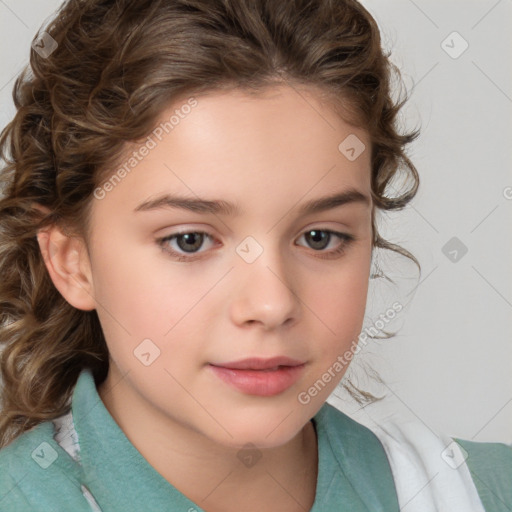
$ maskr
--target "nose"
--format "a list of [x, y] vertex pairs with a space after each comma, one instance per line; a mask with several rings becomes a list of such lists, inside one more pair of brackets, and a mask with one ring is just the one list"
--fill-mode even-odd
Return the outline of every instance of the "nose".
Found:
[[231, 309], [232, 322], [242, 327], [257, 324], [264, 330], [269, 331], [285, 325], [289, 326], [297, 322], [302, 309], [302, 304], [297, 291], [299, 284], [293, 269], [284, 259], [278, 248], [273, 249], [266, 247], [263, 252], [254, 262], [250, 263], [240, 260], [237, 265], [233, 276], [237, 286], [232, 290]]

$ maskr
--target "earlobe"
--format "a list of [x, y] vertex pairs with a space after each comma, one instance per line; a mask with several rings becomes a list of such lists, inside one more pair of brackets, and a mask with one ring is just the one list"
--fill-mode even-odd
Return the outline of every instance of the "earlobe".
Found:
[[89, 258], [83, 242], [80, 238], [67, 236], [58, 226], [51, 226], [38, 232], [37, 238], [43, 259], [54, 285], [68, 303], [80, 310], [92, 310], [96, 308]]

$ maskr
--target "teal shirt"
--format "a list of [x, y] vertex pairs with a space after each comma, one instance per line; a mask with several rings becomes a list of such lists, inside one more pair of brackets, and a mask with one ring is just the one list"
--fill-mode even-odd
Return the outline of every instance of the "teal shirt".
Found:
[[501, 443], [481, 443], [464, 440], [454, 439], [465, 449], [468, 454], [467, 464], [481, 500], [486, 512], [512, 512], [512, 446]]
[[[107, 410], [97, 392], [90, 369], [84, 369], [79, 376], [71, 401], [74, 425], [78, 436], [80, 447], [79, 461], [75, 461], [54, 439], [54, 424], [50, 421], [44, 422], [26, 432], [0, 451], [0, 512], [90, 512], [94, 510], [83, 495], [89, 491], [103, 512], [157, 511], [204, 512], [199, 504], [194, 503], [163, 478], [146, 460], [127, 438]], [[383, 512], [400, 511], [390, 466], [382, 445], [375, 434], [326, 402], [312, 420], [317, 433], [319, 466], [315, 501], [311, 512], [328, 512], [337, 510]], [[512, 510], [512, 447], [498, 443], [474, 443], [458, 440], [469, 453], [468, 464], [487, 512]], [[470, 460], [474, 459], [475, 465], [469, 465]]]

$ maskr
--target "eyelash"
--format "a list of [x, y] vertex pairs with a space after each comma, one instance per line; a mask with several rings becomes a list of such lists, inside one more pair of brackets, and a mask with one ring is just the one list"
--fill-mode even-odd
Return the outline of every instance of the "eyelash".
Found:
[[[331, 259], [337, 257], [335, 256], [341, 257], [352, 243], [356, 241], [356, 237], [355, 236], [327, 229], [309, 229], [302, 234], [305, 234], [314, 231], [319, 232], [328, 233], [337, 237], [342, 241], [341, 245], [336, 249], [329, 251], [317, 251], [313, 249], [313, 252], [319, 253], [317, 257], [324, 259]], [[168, 254], [179, 262], [192, 262], [203, 258], [203, 256], [186, 256], [166, 246], [166, 242], [181, 236], [189, 234], [194, 234], [205, 235], [211, 239], [214, 237], [203, 231], [184, 231], [182, 232], [174, 233], [165, 237], [157, 239], [156, 241], [164, 253]]]

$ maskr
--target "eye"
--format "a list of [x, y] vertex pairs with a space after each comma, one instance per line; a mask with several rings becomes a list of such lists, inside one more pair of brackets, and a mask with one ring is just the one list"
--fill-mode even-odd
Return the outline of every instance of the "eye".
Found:
[[[355, 237], [344, 233], [337, 232], [332, 230], [312, 229], [304, 233], [301, 237], [305, 238], [307, 242], [316, 252], [320, 252], [319, 257], [324, 258], [336, 257], [337, 256], [343, 254], [350, 244], [355, 241]], [[338, 240], [338, 243], [335, 248], [329, 251], [323, 250], [328, 247], [333, 240]]]
[[[203, 245], [205, 238], [212, 239], [214, 238], [205, 232], [183, 232], [181, 233], [176, 233], [157, 240], [158, 245], [160, 245], [163, 251], [170, 254], [179, 261], [190, 261], [196, 257], [192, 256], [185, 256], [179, 251], [183, 251], [187, 254], [193, 255], [197, 254], [197, 250]], [[178, 250], [170, 247], [172, 241], [176, 242]]]

